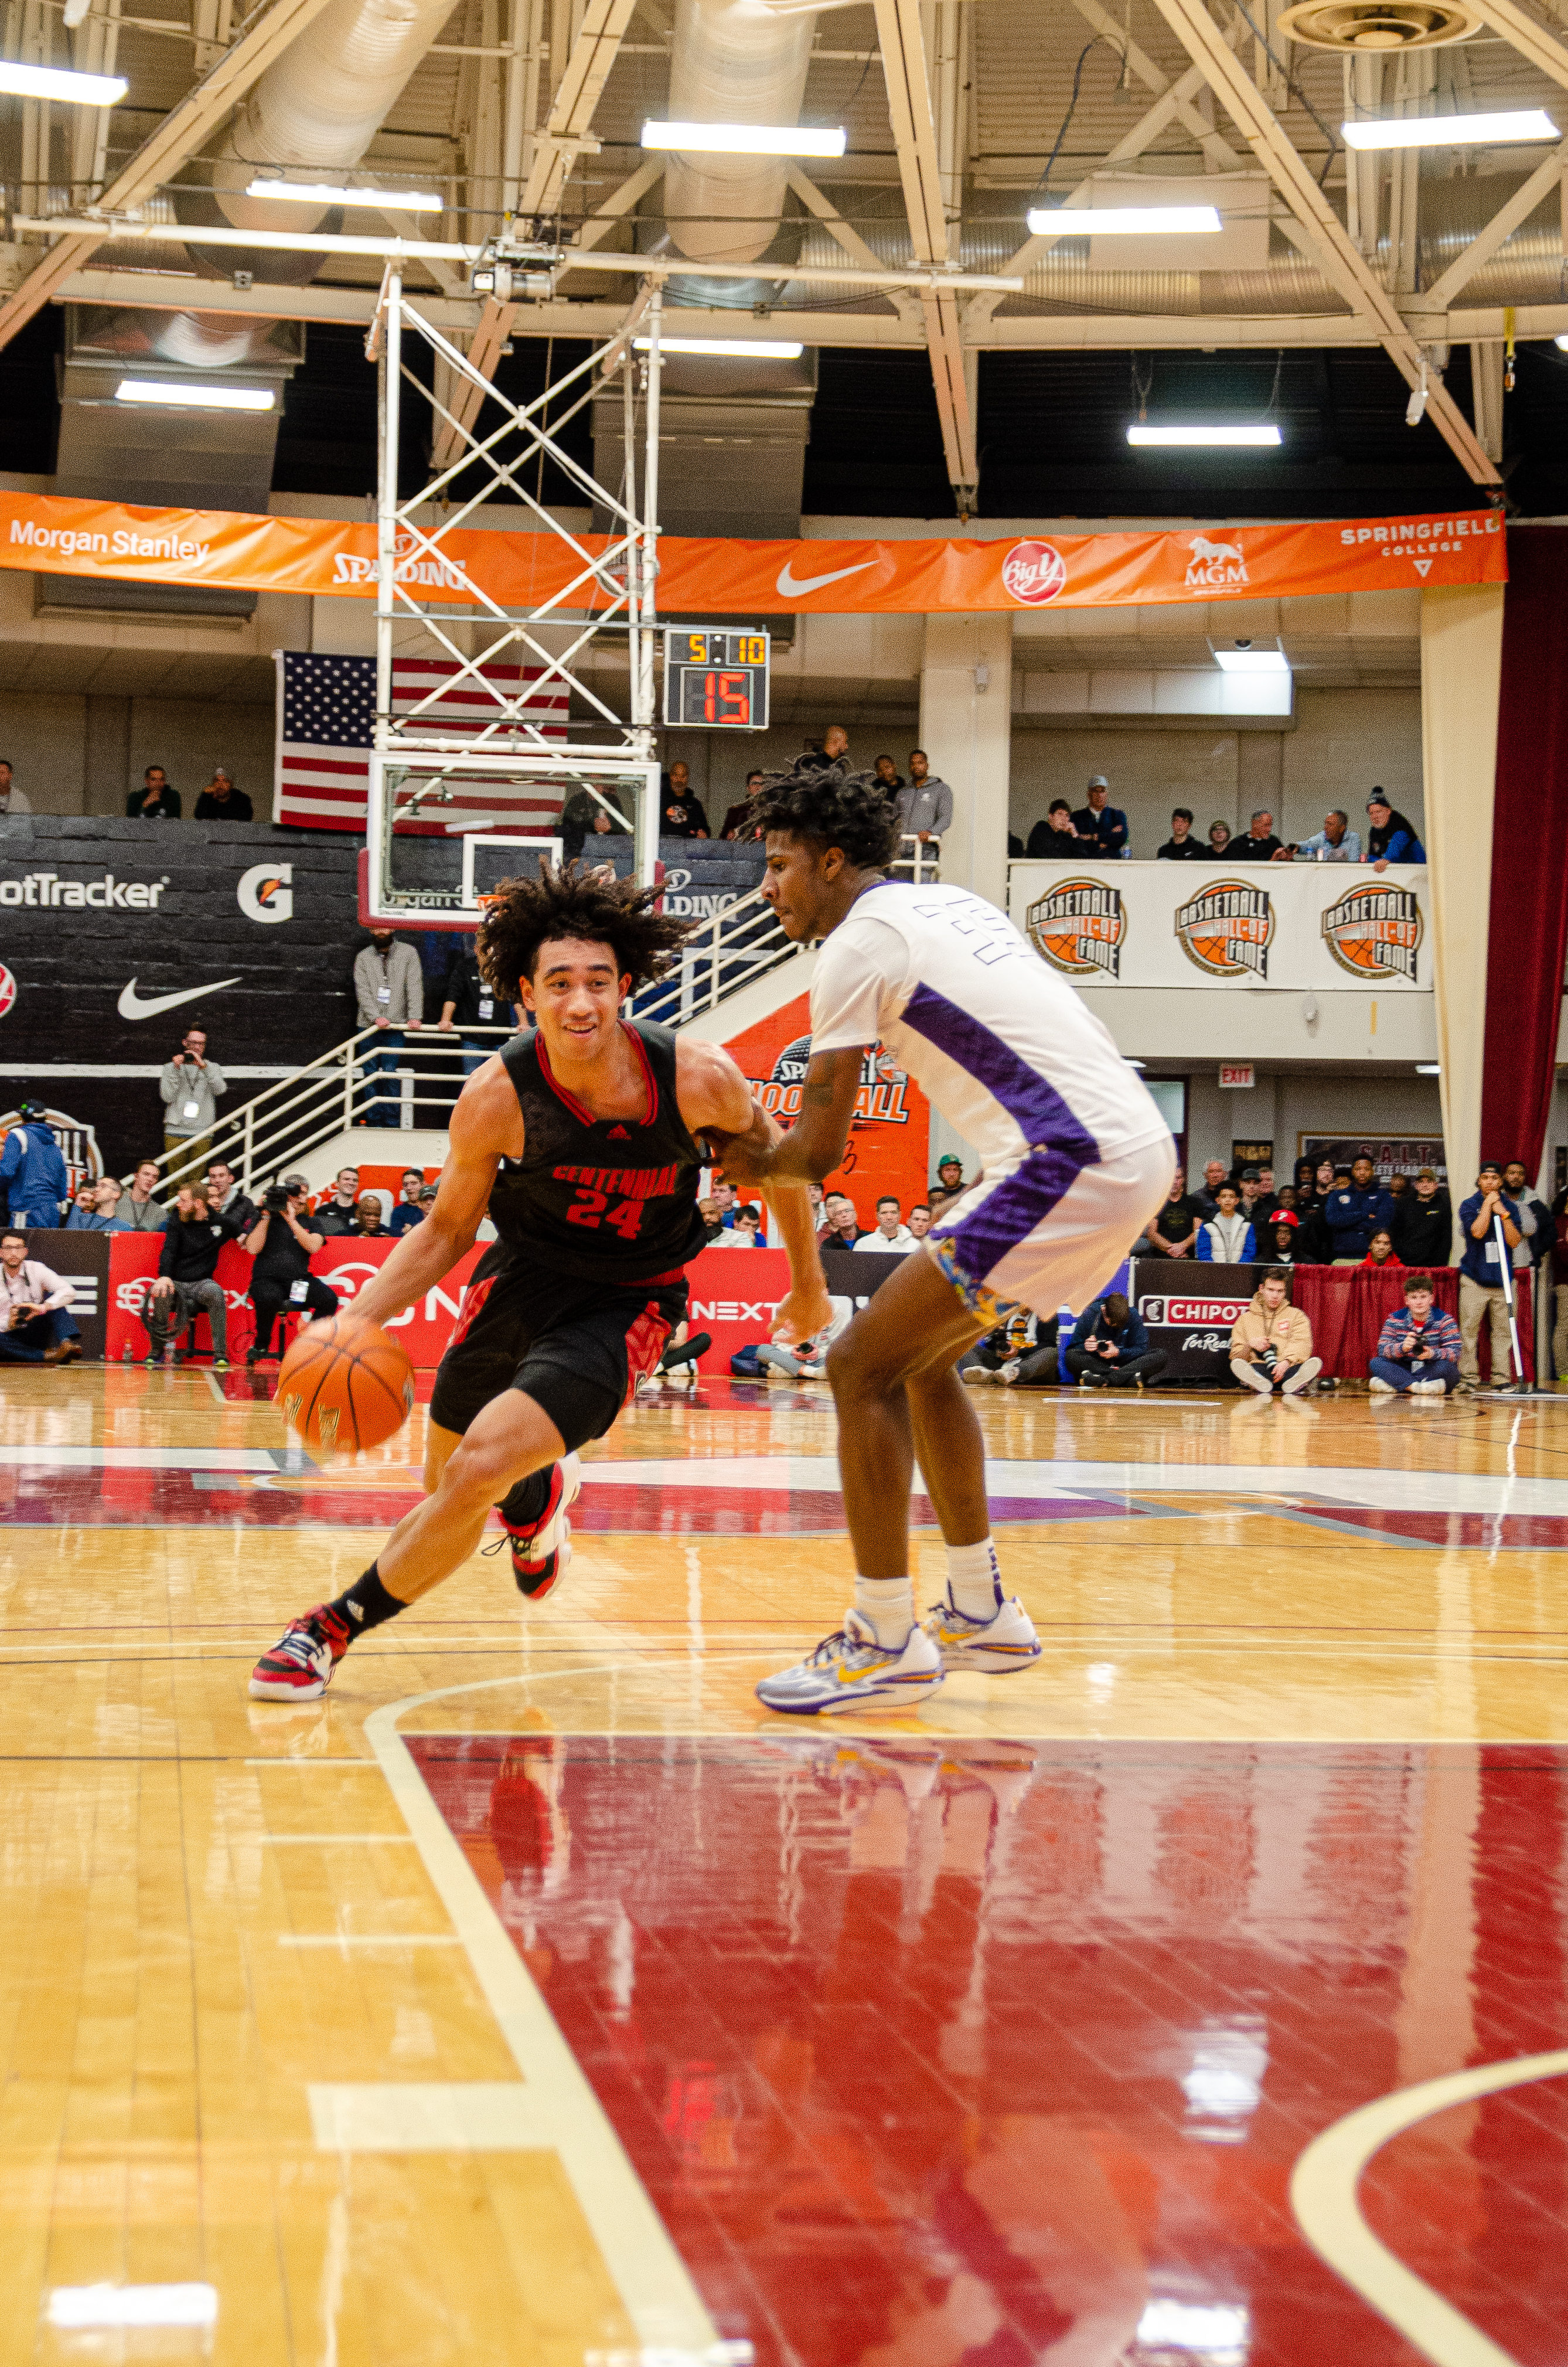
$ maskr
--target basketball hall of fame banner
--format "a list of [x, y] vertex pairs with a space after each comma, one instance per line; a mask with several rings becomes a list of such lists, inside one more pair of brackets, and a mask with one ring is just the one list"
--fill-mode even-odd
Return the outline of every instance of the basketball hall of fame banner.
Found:
[[1196, 986], [1431, 992], [1433, 981], [1426, 868], [1423, 866], [1392, 866], [1380, 873], [1363, 865], [1226, 863], [1013, 863], [1009, 889], [1010, 915], [1051, 968], [1081, 988], [1114, 985], [1166, 988]]

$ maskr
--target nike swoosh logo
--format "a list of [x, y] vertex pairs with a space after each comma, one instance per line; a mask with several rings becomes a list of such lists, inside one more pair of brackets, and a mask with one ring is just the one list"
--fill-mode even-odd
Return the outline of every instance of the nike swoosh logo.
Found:
[[229, 978], [170, 994], [143, 998], [136, 993], [137, 980], [134, 976], [120, 992], [117, 1006], [119, 1015], [128, 1021], [138, 1021], [157, 1015], [177, 1006], [239, 982], [239, 978]]
[[793, 574], [791, 562], [786, 562], [776, 579], [776, 591], [782, 597], [798, 597], [806, 595], [875, 565], [879, 562], [873, 560], [804, 579], [797, 579]]

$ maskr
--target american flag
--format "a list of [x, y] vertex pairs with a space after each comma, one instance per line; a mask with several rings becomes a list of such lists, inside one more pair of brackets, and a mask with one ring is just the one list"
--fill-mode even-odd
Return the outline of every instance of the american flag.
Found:
[[[274, 821], [281, 825], [364, 832], [367, 822], [368, 773], [375, 715], [375, 662], [371, 658], [279, 651]], [[398, 828], [414, 834], [446, 836], [452, 822], [490, 819], [530, 832], [554, 828], [564, 793], [552, 784], [476, 777], [451, 779], [452, 803], [422, 802]], [[482, 730], [501, 714], [494, 700], [470, 674], [457, 687], [425, 708], [419, 721], [433, 730]], [[405, 715], [460, 670], [454, 662], [400, 658], [393, 661], [393, 712]], [[569, 696], [565, 684], [555, 676], [529, 698], [528, 708], [549, 742], [565, 742]], [[508, 696], [539, 679], [542, 669], [495, 666], [482, 672]]]

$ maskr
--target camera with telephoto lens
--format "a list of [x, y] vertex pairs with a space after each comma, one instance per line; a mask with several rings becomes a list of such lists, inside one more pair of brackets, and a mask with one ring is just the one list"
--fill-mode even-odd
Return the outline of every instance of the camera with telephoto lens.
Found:
[[264, 1193], [262, 1206], [265, 1212], [270, 1214], [281, 1214], [286, 1210], [290, 1195], [286, 1186], [280, 1184], [272, 1184]]

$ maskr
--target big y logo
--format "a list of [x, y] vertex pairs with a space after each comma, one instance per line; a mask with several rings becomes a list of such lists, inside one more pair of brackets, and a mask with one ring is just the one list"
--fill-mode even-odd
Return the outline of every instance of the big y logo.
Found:
[[259, 923], [271, 924], [287, 922], [292, 914], [291, 865], [266, 863], [252, 866], [242, 875], [236, 886], [237, 902], [244, 916]]

